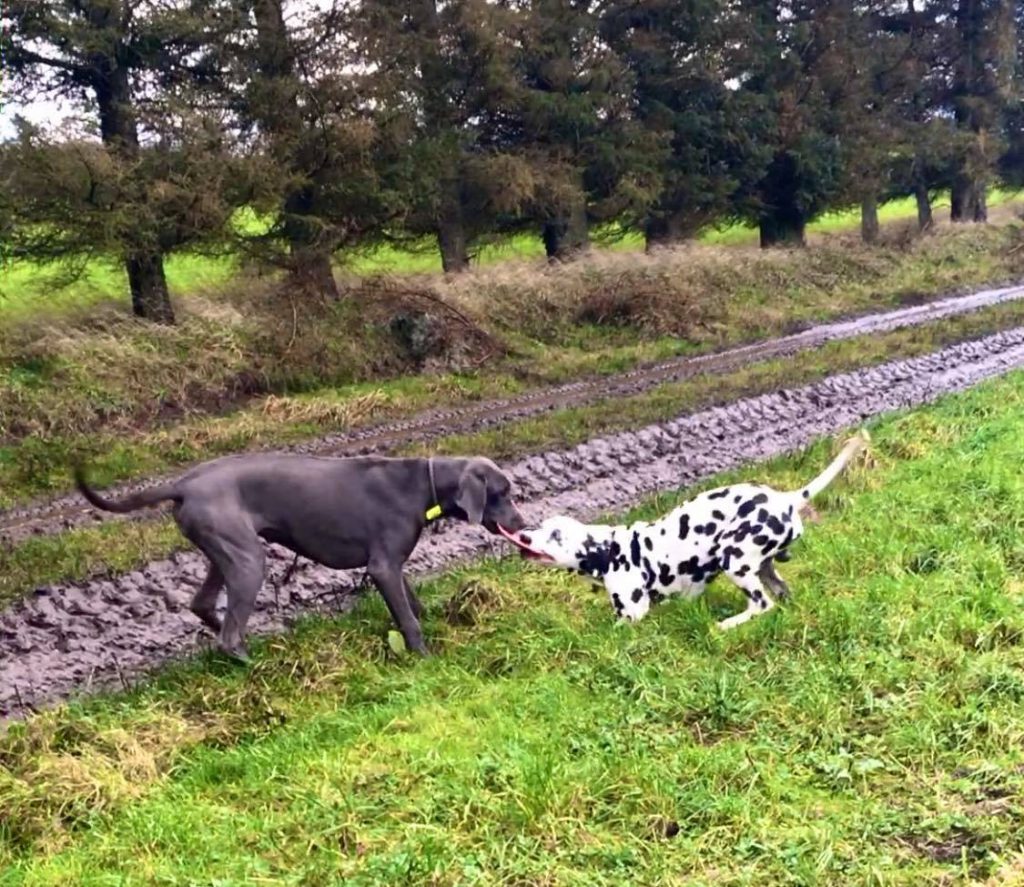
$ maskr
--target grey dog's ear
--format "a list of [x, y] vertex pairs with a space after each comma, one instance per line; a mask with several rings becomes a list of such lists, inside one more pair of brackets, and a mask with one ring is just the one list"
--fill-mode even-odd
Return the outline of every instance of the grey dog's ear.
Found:
[[456, 506], [466, 513], [468, 522], [475, 524], [482, 523], [487, 496], [487, 489], [485, 479], [477, 472], [472, 469], [467, 469], [462, 474], [455, 499]]

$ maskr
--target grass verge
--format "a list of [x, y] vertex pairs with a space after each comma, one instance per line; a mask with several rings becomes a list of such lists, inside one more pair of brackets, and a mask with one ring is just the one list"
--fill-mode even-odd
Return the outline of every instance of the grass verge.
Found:
[[[1024, 842], [1024, 684], [1022, 680], [1024, 479], [1019, 470], [1024, 374], [1017, 373], [919, 412], [885, 420], [873, 429], [875, 466], [849, 472], [821, 498], [822, 524], [812, 526], [785, 570], [795, 600], [733, 633], [719, 634], [712, 621], [741, 607], [738, 594], [719, 581], [700, 602], [669, 601], [636, 626], [615, 626], [607, 600], [578, 578], [509, 561], [490, 562], [441, 579], [423, 590], [430, 612], [426, 628], [438, 654], [426, 662], [392, 656], [382, 638], [390, 621], [375, 595], [344, 620], [308, 620], [290, 636], [259, 641], [251, 672], [205, 658], [171, 669], [134, 693], [88, 700], [14, 726], [0, 742], [0, 884], [189, 883], [511, 885], [906, 884], [979, 882], [1011, 869]], [[791, 488], [820, 470], [833, 448], [821, 443], [804, 453], [717, 480], [756, 477]], [[654, 517], [682, 498], [663, 495], [632, 515]]]
[[831, 317], [875, 310], [1024, 275], [1020, 226], [952, 230], [914, 242], [871, 250], [841, 240], [807, 251], [771, 253], [735, 248], [694, 247], [645, 256], [600, 255], [556, 269], [508, 265], [453, 280], [430, 278], [411, 284], [365, 283], [339, 306], [300, 304], [264, 289], [217, 302], [194, 300], [180, 325], [170, 329], [138, 324], [116, 313], [97, 311], [73, 326], [42, 321], [0, 332], [0, 508], [69, 488], [67, 465], [73, 456], [89, 460], [100, 483], [135, 477], [252, 446], [285, 443], [437, 406], [502, 395], [588, 373], [605, 373], [675, 354], [690, 354], [764, 338]]
[[[774, 390], [809, 383], [838, 372], [931, 352], [946, 346], [1024, 323], [1024, 302], [1001, 305], [919, 326], [837, 342], [783, 359], [759, 362], [727, 375], [702, 374], [681, 382], [667, 383], [642, 394], [594, 403], [587, 406], [553, 411], [497, 429], [445, 437], [426, 444], [410, 445], [399, 450], [405, 455], [448, 454], [452, 455], [481, 454], [503, 459], [552, 448], [569, 447], [597, 435], [675, 418], [683, 413]], [[59, 581], [133, 569], [186, 545], [168, 517], [146, 524], [110, 524], [74, 530], [54, 536], [35, 537], [7, 550], [0, 549], [0, 606], [37, 587]]]

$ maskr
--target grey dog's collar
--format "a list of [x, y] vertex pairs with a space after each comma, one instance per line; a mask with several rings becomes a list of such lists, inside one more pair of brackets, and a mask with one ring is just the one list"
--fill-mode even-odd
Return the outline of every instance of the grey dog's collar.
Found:
[[425, 513], [426, 520], [429, 522], [442, 516], [443, 512], [437, 496], [434, 472], [434, 464], [432, 458], [428, 458], [428, 473], [430, 486], [432, 506]]

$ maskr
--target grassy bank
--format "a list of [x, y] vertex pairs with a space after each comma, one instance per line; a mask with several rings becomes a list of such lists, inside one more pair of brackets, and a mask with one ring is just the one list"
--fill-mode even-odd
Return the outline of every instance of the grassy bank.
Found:
[[[1006, 883], [1024, 846], [1024, 687], [1021, 670], [1024, 479], [1019, 471], [1024, 375], [1019, 373], [874, 428], [875, 465], [846, 474], [820, 501], [824, 522], [812, 526], [783, 572], [795, 591], [792, 602], [730, 634], [717, 633], [713, 621], [740, 608], [739, 594], [720, 581], [700, 603], [667, 602], [636, 627], [614, 626], [608, 602], [580, 579], [510, 561], [492, 562], [444, 578], [424, 589], [428, 635], [438, 655], [427, 661], [395, 660], [382, 639], [390, 623], [376, 595], [338, 621], [309, 620], [292, 635], [255, 644], [257, 667], [246, 673], [207, 658], [175, 669], [132, 694], [92, 700], [12, 728], [0, 746], [0, 884], [104, 883], [589, 885]], [[819, 470], [835, 447], [831, 444], [732, 475], [791, 487]], [[678, 500], [667, 495], [634, 513], [652, 517]]]
[[[915, 327], [840, 341], [789, 358], [758, 362], [729, 374], [700, 374], [689, 379], [658, 386], [642, 394], [552, 411], [502, 427], [469, 434], [453, 434], [429, 442], [401, 447], [398, 454], [484, 454], [500, 460], [552, 448], [565, 448], [603, 433], [632, 429], [742, 397], [806, 384], [838, 372], [932, 352], [940, 348], [1024, 323], [1024, 302], [1015, 302]], [[186, 545], [169, 518], [150, 523], [110, 524], [73, 530], [58, 535], [30, 538], [9, 550], [0, 549], [0, 606], [44, 584], [134, 569]], [[216, 420], [188, 428], [183, 436], [158, 435], [143, 443], [109, 440], [109, 460], [147, 459], [155, 452], [169, 461], [216, 455], [238, 447], [236, 420]], [[307, 423], [291, 424], [265, 416], [246, 440], [247, 446], [309, 435], [313, 426]], [[191, 449], [189, 442], [203, 441], [202, 449]], [[222, 437], [217, 430], [226, 426], [232, 432]]]
[[110, 308], [52, 322], [41, 318], [0, 330], [0, 507], [68, 488], [67, 463], [76, 456], [95, 462], [99, 482], [126, 479], [254, 445], [282, 443], [438, 406], [500, 395], [588, 373], [612, 372], [651, 359], [703, 351], [779, 334], [825, 318], [887, 307], [1024, 276], [1021, 227], [1011, 226], [950, 230], [921, 240], [869, 249], [842, 239], [806, 251], [770, 253], [739, 247], [692, 247], [648, 256], [601, 254], [558, 269], [511, 263], [451, 280], [427, 276], [401, 282], [363, 281], [340, 306], [299, 304], [263, 285], [215, 300], [190, 299], [176, 328], [141, 325]]

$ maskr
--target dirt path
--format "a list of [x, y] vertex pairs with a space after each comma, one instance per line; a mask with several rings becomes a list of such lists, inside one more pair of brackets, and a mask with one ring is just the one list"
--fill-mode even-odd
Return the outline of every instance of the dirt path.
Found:
[[[942, 394], [960, 390], [1024, 365], [1024, 326], [924, 356], [830, 377], [812, 385], [744, 400], [633, 431], [598, 438], [565, 451], [554, 451], [504, 465], [519, 487], [528, 520], [559, 511], [586, 517], [627, 507], [645, 494], [679, 487], [731, 467], [801, 447], [818, 436], [853, 425], [879, 413], [926, 403]], [[123, 682], [141, 670], [210, 643], [184, 605], [205, 570], [197, 553], [185, 552], [117, 578], [58, 585], [42, 589], [0, 614], [0, 716], [11, 716], [65, 696]], [[274, 632], [288, 626], [297, 615], [317, 610], [346, 610], [353, 604], [361, 573], [333, 571], [303, 561], [286, 587], [274, 594], [292, 556], [271, 546], [268, 579], [253, 619], [253, 632]], [[435, 573], [458, 562], [504, 549], [480, 529], [452, 523], [425, 535], [408, 566], [418, 576]]]
[[[295, 452], [335, 455], [387, 452], [399, 446], [503, 425], [552, 410], [582, 405], [606, 398], [636, 395], [663, 384], [703, 373], [723, 374], [759, 361], [792, 355], [821, 346], [829, 342], [921, 324], [1024, 298], [1024, 286], [1013, 286], [938, 300], [915, 306], [815, 326], [789, 336], [700, 356], [676, 359], [611, 376], [595, 377], [547, 388], [514, 397], [418, 414], [407, 419], [331, 435], [287, 448]], [[124, 517], [107, 514], [88, 507], [76, 493], [0, 513], [0, 545], [12, 545], [30, 536], [58, 533], [75, 526], [90, 525], [107, 520], [144, 520], [159, 516], [160, 510], [148, 510]], [[116, 497], [151, 486], [173, 474], [115, 486], [107, 492]]]

